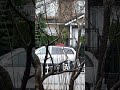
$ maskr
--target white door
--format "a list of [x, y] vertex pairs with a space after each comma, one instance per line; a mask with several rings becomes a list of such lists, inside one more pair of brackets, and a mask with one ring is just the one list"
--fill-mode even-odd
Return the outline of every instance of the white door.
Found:
[[72, 46], [75, 47], [76, 47], [77, 43], [76, 43], [78, 40], [78, 30], [79, 29], [75, 28], [73, 30], [73, 37]]

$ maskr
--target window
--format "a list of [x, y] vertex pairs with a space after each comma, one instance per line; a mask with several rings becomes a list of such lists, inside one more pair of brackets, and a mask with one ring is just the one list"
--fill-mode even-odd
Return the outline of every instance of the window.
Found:
[[71, 49], [67, 48], [64, 48], [65, 53], [68, 54], [74, 54], [74, 53]]
[[61, 49], [63, 48], [53, 47], [52, 50], [52, 54], [64, 54], [63, 50]]
[[46, 48], [45, 47], [39, 50], [39, 54], [46, 54]]

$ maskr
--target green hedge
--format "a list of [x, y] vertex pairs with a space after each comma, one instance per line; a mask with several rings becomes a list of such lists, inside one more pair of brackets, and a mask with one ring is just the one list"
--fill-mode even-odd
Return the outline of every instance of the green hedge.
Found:
[[[36, 41], [36, 45], [34, 46], [38, 47], [45, 46], [47, 43], [48, 45], [48, 39], [49, 41], [50, 42], [56, 39], [58, 37], [56, 36], [49, 36], [48, 38], [45, 36], [41, 36], [39, 39], [39, 41]], [[54, 43], [53, 44], [54, 46]]]

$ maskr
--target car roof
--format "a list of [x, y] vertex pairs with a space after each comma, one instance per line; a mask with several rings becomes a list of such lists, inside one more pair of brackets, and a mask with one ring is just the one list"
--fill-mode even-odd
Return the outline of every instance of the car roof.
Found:
[[73, 47], [61, 46], [48, 46], [51, 47], [60, 47], [65, 48], [63, 47], [67, 48], [71, 48]]
[[[61, 46], [51, 46], [53, 45], [49, 46], [50, 47], [58, 47], [67, 48], [71, 48], [73, 47]], [[43, 46], [39, 48], [45, 47], [46, 46]], [[38, 47], [37, 49], [39, 49]]]
[[[75, 48], [64, 46], [51, 46], [53, 45], [49, 46], [50, 47], [55, 47], [66, 48], [74, 49]], [[41, 46], [41, 47], [36, 49], [35, 51], [37, 51], [46, 46]]]

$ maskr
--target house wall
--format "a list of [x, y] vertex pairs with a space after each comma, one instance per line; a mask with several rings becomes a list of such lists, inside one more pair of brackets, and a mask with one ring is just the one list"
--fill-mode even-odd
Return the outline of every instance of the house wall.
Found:
[[[95, 31], [97, 31], [101, 34], [99, 35], [102, 35], [103, 27], [104, 21], [103, 23], [104, 15], [104, 10], [103, 6], [96, 5], [92, 5], [91, 7], [89, 6], [88, 1], [91, 1], [89, 0], [85, 0], [87, 1], [86, 6], [86, 12], [85, 14], [87, 19], [86, 20], [85, 26], [86, 28], [86, 43], [87, 49], [85, 50], [92, 52], [93, 54], [97, 54], [96, 53], [91, 51], [95, 50], [93, 51], [98, 50], [100, 43], [98, 36], [100, 36], [96, 34]], [[111, 19], [110, 23], [112, 23], [113, 19], [116, 19], [116, 12], [119, 17], [120, 15], [120, 10], [116, 8], [119, 8], [119, 6], [113, 5], [112, 8], [112, 13], [110, 19]], [[115, 75], [110, 74], [107, 76], [109, 79], [108, 78], [108, 82], [107, 84], [112, 86], [113, 82], [111, 82], [115, 80]], [[96, 49], [93, 48], [96, 47]], [[117, 13], [116, 11], [117, 9]], [[110, 78], [108, 77], [112, 77]], [[119, 18], [120, 20], [120, 17]]]
[[[102, 3], [102, 0], [101, 1], [101, 2], [99, 0], [97, 0], [101, 3], [96, 3], [97, 4], [93, 3], [92, 4], [92, 0], [91, 3], [90, 0], [86, 0], [85, 8], [86, 6], [85, 10], [86, 22], [85, 20], [86, 35], [86, 43], [87, 47], [92, 49], [92, 51], [95, 47], [96, 49], [94, 50], [97, 50], [99, 45], [100, 45], [100, 42], [98, 42], [100, 37], [101, 34], [102, 36], [103, 25], [104, 21], [103, 23], [104, 15], [104, 8], [102, 4], [99, 4]], [[111, 16], [110, 20], [111, 18], [111, 22], [114, 21], [112, 20], [117, 18], [116, 15], [120, 16], [120, 13], [119, 6], [115, 5], [112, 6], [112, 11], [110, 12], [112, 12]], [[95, 1], [93, 0], [93, 1], [94, 3]], [[99, 32], [99, 34], [96, 33]], [[88, 4], [90, 3], [90, 5]]]
[[89, 46], [91, 50], [96, 52], [99, 47], [98, 46], [99, 42], [98, 38], [99, 40], [99, 34], [98, 34], [99, 32], [101, 36], [102, 35], [103, 23], [103, 8], [101, 6], [97, 6], [95, 7], [91, 7], [90, 10], [90, 20], [91, 26], [90, 24], [90, 29], [87, 30], [90, 30], [90, 38], [89, 36], [90, 40], [90, 42], [89, 40], [90, 44]]
[[59, 4], [58, 12], [59, 20], [60, 22], [64, 22], [69, 20], [69, 19], [73, 17], [73, 11], [74, 7], [73, 9], [74, 0], [69, 0], [69, 2], [64, 0], [59, 0], [58, 4]]

